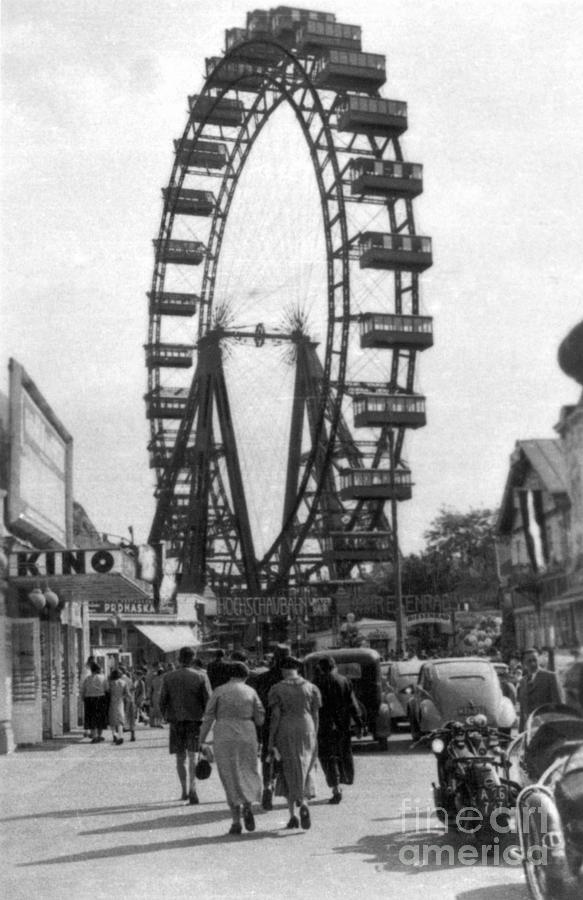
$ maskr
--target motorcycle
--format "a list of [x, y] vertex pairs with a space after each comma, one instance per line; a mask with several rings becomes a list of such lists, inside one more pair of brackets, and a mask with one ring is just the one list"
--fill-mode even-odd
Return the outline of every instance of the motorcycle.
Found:
[[525, 786], [517, 797], [516, 820], [524, 869], [532, 900], [574, 900], [583, 896], [583, 717], [576, 711], [564, 706], [538, 708], [529, 719], [525, 734], [522, 767], [528, 777], [539, 779]]
[[467, 718], [464, 722], [452, 721], [426, 737], [436, 758], [438, 783], [433, 785], [435, 807], [438, 818], [448, 828], [455, 827], [459, 832], [483, 842], [491, 842], [495, 836], [507, 833], [510, 829], [510, 818], [520, 787], [510, 779], [508, 758], [505, 748], [507, 735], [490, 726], [485, 715], [479, 714]]

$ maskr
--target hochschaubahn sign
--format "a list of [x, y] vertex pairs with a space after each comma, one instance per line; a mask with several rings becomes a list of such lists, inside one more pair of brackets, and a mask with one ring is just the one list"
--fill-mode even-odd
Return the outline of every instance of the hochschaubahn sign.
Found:
[[302, 618], [311, 611], [310, 597], [263, 596], [265, 597], [231, 597], [217, 598], [217, 616], [228, 618], [248, 618], [266, 616], [289, 616], [293, 618]]

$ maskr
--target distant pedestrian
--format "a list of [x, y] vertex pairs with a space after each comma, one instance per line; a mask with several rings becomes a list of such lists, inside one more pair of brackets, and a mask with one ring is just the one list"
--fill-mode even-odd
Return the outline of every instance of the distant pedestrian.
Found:
[[111, 671], [109, 682], [109, 706], [108, 717], [113, 739], [114, 745], [121, 745], [124, 741], [123, 734], [125, 723], [125, 704], [129, 694], [128, 685], [126, 679], [122, 677], [120, 670], [116, 668]]
[[518, 688], [518, 700], [520, 707], [520, 718], [519, 731], [524, 730], [528, 716], [540, 706], [549, 704], [553, 705], [563, 703], [563, 693], [556, 673], [542, 669], [539, 664], [539, 653], [534, 647], [525, 651], [522, 658], [525, 673]]
[[207, 672], [210, 683], [213, 690], [222, 684], [226, 683], [230, 678], [230, 671], [227, 663], [225, 659], [225, 651], [222, 649], [218, 649], [213, 660], [209, 664], [207, 668]]
[[207, 705], [200, 734], [201, 746], [205, 743], [207, 735], [214, 723], [214, 755], [219, 775], [232, 816], [229, 834], [242, 834], [241, 815], [247, 830], [253, 831], [255, 827], [252, 804], [261, 800], [262, 783], [258, 766], [258, 748], [256, 727], [262, 726], [265, 714], [264, 708], [255, 690], [245, 683], [249, 673], [248, 667], [242, 661], [230, 662], [230, 681], [214, 690]]
[[566, 703], [583, 715], [583, 654], [581, 648], [577, 647], [573, 651], [573, 655], [574, 661], [566, 673], [564, 682], [566, 698]]
[[130, 741], [135, 742], [135, 731], [137, 718], [136, 695], [136, 691], [137, 679], [135, 675], [125, 668], [121, 666], [119, 668], [123, 679], [125, 680], [127, 687], [127, 694], [124, 701], [125, 730], [130, 731]]
[[[83, 675], [83, 680], [89, 675], [91, 675], [91, 665], [96, 661], [94, 655], [90, 655], [87, 659]], [[91, 738], [91, 730], [87, 720], [87, 717], [84, 703], [84, 737]]]
[[146, 694], [145, 677], [146, 671], [143, 669], [137, 669], [135, 675], [135, 696], [136, 719], [138, 723], [141, 722], [147, 724], [149, 720], [146, 705]]
[[[271, 687], [269, 694], [269, 705], [271, 714], [269, 744], [270, 753], [281, 758], [281, 774], [276, 789], [276, 795], [286, 797], [290, 816], [286, 828], [299, 828], [300, 822], [303, 829], [310, 829], [311, 823], [308, 801], [315, 795], [312, 772], [317, 759], [317, 740], [319, 709], [321, 705], [321, 697], [318, 688], [299, 674], [300, 661], [290, 656], [282, 661], [283, 680]], [[295, 814], [295, 805], [299, 806], [299, 821]]]
[[273, 776], [274, 766], [268, 749], [270, 722], [269, 693], [271, 688], [282, 680], [283, 676], [281, 665], [284, 659], [288, 658], [291, 654], [290, 648], [283, 644], [277, 644], [269, 660], [270, 668], [255, 677], [251, 684], [255, 688], [266, 711], [264, 723], [258, 731], [261, 744], [261, 755], [263, 786], [262, 805], [264, 810], [272, 810], [273, 784]]
[[[169, 743], [169, 752], [176, 755], [176, 767], [182, 790], [181, 800], [189, 800], [190, 804], [198, 804], [199, 800], [197, 793], [195, 776], [196, 754], [199, 748], [199, 732], [205, 709], [211, 693], [211, 688], [207, 675], [202, 671], [193, 668], [195, 653], [191, 647], [185, 647], [180, 650], [179, 659], [180, 667], [166, 674], [163, 679], [160, 698], [161, 712], [170, 724]], [[185, 765], [188, 755], [188, 773]]]
[[158, 663], [150, 663], [145, 672], [144, 676], [145, 698], [143, 706], [146, 712], [151, 725], [151, 715], [150, 702], [152, 683], [154, 679], [157, 675], [159, 666]]
[[163, 728], [163, 717], [160, 705], [160, 698], [162, 686], [162, 682], [165, 675], [170, 673], [165, 673], [164, 667], [160, 665], [154, 677], [151, 682], [150, 689], [150, 727]]
[[314, 681], [320, 692], [322, 701], [319, 717], [318, 738], [318, 755], [328, 785], [332, 790], [332, 796], [329, 802], [333, 804], [340, 803], [342, 798], [341, 784], [352, 785], [354, 780], [354, 765], [351, 742], [351, 723], [354, 722], [359, 731], [362, 727], [362, 721], [358, 704], [350, 680], [338, 673], [334, 659], [330, 655], [319, 659]]
[[89, 665], [90, 673], [84, 680], [81, 686], [80, 694], [84, 704], [84, 720], [89, 731], [92, 743], [103, 742], [102, 731], [107, 728], [108, 716], [107, 678], [102, 674], [101, 667], [95, 661]]

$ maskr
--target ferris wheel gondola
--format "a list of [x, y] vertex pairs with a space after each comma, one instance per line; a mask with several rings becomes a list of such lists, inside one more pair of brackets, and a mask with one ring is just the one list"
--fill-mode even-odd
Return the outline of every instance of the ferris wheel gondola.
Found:
[[407, 104], [378, 95], [386, 80], [385, 57], [362, 51], [360, 27], [337, 23], [333, 14], [282, 7], [247, 14], [246, 27], [227, 30], [225, 54], [206, 60], [206, 80], [198, 93], [189, 97], [189, 114], [182, 137], [175, 142], [175, 159], [164, 200], [149, 301], [147, 414], [151, 425], [150, 456], [157, 478], [157, 508], [149, 540], [164, 540], [197, 587], [220, 582], [257, 592], [299, 585], [314, 577], [345, 577], [355, 565], [392, 556], [384, 508], [387, 500], [411, 497], [411, 475], [402, 454], [405, 431], [425, 425], [425, 398], [415, 392], [416, 354], [432, 345], [432, 319], [420, 312], [419, 276], [432, 262], [430, 238], [416, 235], [412, 203], [422, 190], [422, 166], [404, 161], [399, 138], [407, 129]]

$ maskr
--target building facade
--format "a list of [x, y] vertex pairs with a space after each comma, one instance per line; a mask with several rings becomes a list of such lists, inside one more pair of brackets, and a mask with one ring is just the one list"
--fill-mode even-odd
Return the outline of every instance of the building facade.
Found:
[[72, 483], [73, 439], [28, 374], [14, 359], [10, 361], [10, 394], [0, 398], [0, 753], [10, 752], [17, 744], [31, 744], [60, 736], [83, 723], [79, 694], [89, 655], [94, 655], [107, 672], [121, 661], [133, 665], [161, 660], [184, 644], [196, 645], [197, 608], [192, 598], [181, 598], [179, 616], [176, 599], [164, 606], [154, 602], [153, 585], [141, 577], [140, 549], [127, 540], [115, 543], [96, 530], [82, 506], [73, 500]]
[[[497, 552], [501, 579], [506, 603], [512, 606], [515, 622], [517, 647], [520, 651], [532, 646], [547, 648], [552, 653], [555, 649], [568, 650], [583, 645], [583, 395], [577, 404], [563, 407], [555, 429], [558, 438], [518, 441], [510, 459], [510, 465], [497, 525]], [[583, 384], [583, 329], [581, 324], [564, 340], [559, 352], [559, 361], [565, 372]]]

